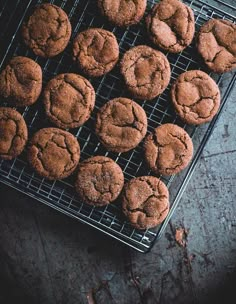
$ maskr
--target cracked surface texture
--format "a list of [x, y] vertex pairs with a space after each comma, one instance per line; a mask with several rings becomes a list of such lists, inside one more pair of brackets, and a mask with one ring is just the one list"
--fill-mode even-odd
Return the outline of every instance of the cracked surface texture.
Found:
[[149, 36], [153, 43], [162, 49], [168, 51], [172, 53], [176, 53], [180, 52], [189, 45], [192, 41], [194, 35], [195, 29], [194, 15], [192, 9], [178, 0], [162, 0], [161, 2], [153, 6], [153, 7], [146, 19], [147, 28]]
[[226, 20], [216, 19], [211, 19], [204, 24], [200, 29], [197, 39], [197, 46], [198, 50], [209, 69], [217, 73], [223, 73], [231, 70], [236, 68], [236, 25], [231, 22]]
[[119, 47], [116, 38], [113, 33], [103, 29], [95, 28], [91, 28], [82, 32], [81, 32], [75, 37], [73, 45], [73, 57], [83, 72], [88, 75], [94, 77], [102, 76], [112, 70], [119, 58]]
[[51, 180], [62, 179], [68, 177], [76, 168], [78, 164], [80, 156], [80, 147], [78, 142], [76, 138], [70, 133], [57, 128], [44, 128], [35, 133], [30, 141], [28, 152], [28, 160], [30, 164], [35, 170], [39, 174], [44, 177]]
[[138, 23], [140, 21], [144, 14], [146, 8], [147, 2], [146, 0], [98, 0], [98, 6], [101, 12], [109, 21], [115, 25], [120, 26], [127, 26]]
[[171, 89], [171, 95], [172, 101], [177, 112], [180, 117], [186, 122], [190, 124], [194, 124], [198, 125], [210, 121], [214, 117], [218, 110], [220, 105], [220, 92], [218, 87], [214, 80], [204, 72], [197, 70], [192, 70], [181, 74], [173, 85]]
[[36, 62], [29, 58], [20, 56], [17, 56], [10, 60], [10, 61], [4, 70], [0, 73], [0, 95], [8, 101], [10, 105], [21, 106], [27, 106], [35, 103], [39, 96], [41, 92], [42, 86], [42, 71], [40, 66]]
[[186, 131], [178, 126], [173, 124], [163, 124], [155, 129], [153, 133], [148, 135], [145, 140], [144, 146], [145, 156], [146, 161], [151, 170], [157, 174], [170, 175], [175, 174], [179, 172], [185, 168], [189, 163], [192, 157], [193, 153], [193, 144], [191, 139]]
[[10, 160], [21, 154], [24, 148], [28, 138], [28, 132], [26, 124], [24, 119], [21, 114], [12, 108], [0, 107], [0, 158], [7, 160]]
[[127, 88], [133, 96], [139, 99], [145, 99], [149, 100], [154, 98], [159, 95], [164, 91], [168, 84], [170, 80], [170, 66], [168, 60], [164, 54], [145, 45], [141, 45], [132, 48], [125, 53], [121, 62], [121, 72], [124, 78]]
[[97, 206], [101, 206], [106, 205], [114, 201], [119, 195], [123, 187], [124, 183], [124, 176], [122, 171], [118, 164], [117, 164], [111, 159], [107, 157], [101, 156], [96, 156], [88, 159], [79, 164], [77, 179], [75, 184], [76, 190], [83, 200], [87, 203], [91, 205]]
[[47, 3], [45, 3], [36, 7], [33, 13], [26, 22], [23, 23], [22, 29], [22, 33], [23, 39], [26, 45], [32, 49], [35, 54], [46, 58], [55, 56], [63, 51], [66, 47], [69, 41], [71, 34], [71, 25], [67, 15], [61, 8], [55, 5]]
[[167, 188], [165, 184], [159, 179], [155, 177], [151, 176], [141, 176], [143, 177], [134, 178], [125, 184], [121, 199], [122, 201], [122, 208], [124, 213], [130, 222], [135, 228], [140, 229], [146, 229], [154, 227], [160, 224], [166, 217], [168, 213], [169, 209], [169, 193]]
[[103, 107], [101, 107], [97, 115], [96, 123], [95, 127], [95, 131], [101, 142], [109, 151], [118, 152], [125, 152], [130, 150], [136, 147], [141, 141], [144, 137], [147, 131], [147, 119], [146, 114], [142, 107], [135, 102], [129, 99], [125, 98], [116, 98], [106, 103]]
[[94, 89], [88, 80], [81, 76], [76, 74], [71, 73], [67, 73], [58, 75], [54, 78], [49, 81], [44, 91], [44, 102], [46, 113], [49, 119], [56, 125], [61, 128], [67, 129], [68, 128], [75, 128], [81, 126], [84, 122], [88, 120], [94, 107], [95, 101], [95, 93]]

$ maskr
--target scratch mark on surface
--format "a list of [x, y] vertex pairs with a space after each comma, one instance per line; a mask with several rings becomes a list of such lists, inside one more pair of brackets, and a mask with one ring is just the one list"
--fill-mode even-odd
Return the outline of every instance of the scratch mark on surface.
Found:
[[42, 236], [40, 228], [36, 216], [33, 215], [35, 220], [36, 225], [39, 235], [42, 247], [43, 252], [44, 254], [47, 267], [49, 277], [52, 289], [53, 296], [55, 301], [54, 303], [56, 304], [57, 302], [57, 301], [54, 288], [52, 280], [52, 276], [50, 271], [49, 264], [47, 256], [44, 242]]
[[210, 155], [203, 156], [200, 158], [209, 158], [220, 155], [228, 154], [235, 153], [236, 152], [236, 148], [235, 150], [231, 150], [217, 153], [210, 154]]

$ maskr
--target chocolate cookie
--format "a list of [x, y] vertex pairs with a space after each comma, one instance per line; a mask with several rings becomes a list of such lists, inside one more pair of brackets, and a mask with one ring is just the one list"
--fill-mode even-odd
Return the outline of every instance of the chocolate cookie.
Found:
[[61, 8], [55, 5], [47, 3], [45, 3], [36, 7], [33, 13], [26, 22], [23, 23], [22, 30], [22, 36], [24, 41], [26, 45], [32, 49], [35, 54], [46, 58], [55, 56], [62, 52], [66, 47], [69, 41], [71, 34], [71, 25], [67, 15]]
[[118, 152], [125, 152], [130, 150], [136, 147], [141, 141], [144, 137], [146, 133], [147, 129], [147, 119], [146, 114], [142, 107], [135, 102], [129, 99], [125, 98], [115, 98], [104, 105], [100, 109], [97, 115], [96, 123], [95, 127], [95, 131], [101, 142], [109, 151]]
[[32, 138], [29, 145], [28, 152], [28, 159], [31, 166], [35, 169], [37, 173], [46, 178], [50, 180], [62, 179], [68, 177], [76, 168], [78, 164], [80, 156], [80, 147], [78, 142], [76, 138], [70, 133], [57, 128], [44, 128], [35, 133]]
[[128, 0], [130, 1], [124, 0], [98, 0], [98, 6], [101, 12], [109, 21], [115, 25], [120, 26], [127, 26], [135, 24], [139, 22], [143, 16], [146, 8], [147, 2], [147, 0]]
[[113, 33], [99, 28], [91, 28], [82, 32], [81, 32], [75, 37], [73, 45], [73, 58], [77, 63], [83, 72], [88, 75], [92, 77], [96, 77], [101, 76], [111, 71], [117, 62], [119, 58], [119, 47], [116, 38]]
[[197, 37], [197, 46], [198, 50], [209, 69], [217, 73], [223, 73], [231, 70], [236, 68], [236, 25], [231, 22], [226, 20], [216, 19], [211, 19], [204, 24], [200, 29], [199, 33]]
[[168, 51], [172, 53], [176, 53], [180, 52], [189, 45], [192, 41], [194, 34], [195, 30], [195, 26], [194, 15], [192, 9], [183, 3], [178, 0], [162, 0], [161, 2], [153, 6], [153, 7], [146, 19], [148, 34], [153, 43], [162, 49]]
[[186, 123], [198, 125], [210, 121], [214, 117], [218, 110], [220, 105], [220, 92], [218, 87], [214, 80], [209, 76], [205, 73], [199, 70], [191, 70], [193, 71], [188, 71], [180, 75], [177, 80], [173, 85], [171, 91], [171, 95], [172, 101], [176, 110], [179, 115]]
[[54, 78], [49, 81], [44, 91], [44, 102], [46, 113], [49, 119], [56, 125], [61, 128], [67, 129], [68, 128], [75, 128], [81, 126], [84, 122], [88, 120], [92, 111], [94, 107], [95, 101], [95, 92], [92, 86], [88, 80], [83, 77], [79, 75], [70, 73], [58, 75]]
[[121, 62], [121, 72], [123, 76], [128, 89], [135, 98], [141, 99], [145, 99], [149, 100], [154, 98], [159, 95], [164, 91], [168, 84], [170, 80], [170, 66], [166, 56], [162, 53], [149, 47], [144, 45], [140, 45], [132, 48], [125, 53]]
[[112, 202], [117, 198], [121, 191], [123, 187], [124, 183], [124, 176], [122, 171], [118, 164], [117, 164], [111, 159], [107, 157], [101, 156], [96, 156], [88, 159], [84, 161], [79, 165], [77, 179], [75, 184], [76, 190], [83, 200], [87, 203], [91, 205], [97, 206], [101, 206], [106, 205]]
[[179, 172], [185, 168], [189, 163], [192, 157], [193, 153], [193, 144], [191, 139], [185, 130], [176, 125], [172, 124], [165, 124], [156, 128], [153, 133], [148, 135], [145, 140], [144, 146], [145, 154], [145, 158], [148, 165], [152, 171], [158, 174], [169, 175], [175, 174]]
[[0, 158], [7, 160], [14, 158], [20, 154], [23, 150], [27, 141], [28, 137], [28, 132], [26, 124], [22, 115], [12, 108], [0, 107]]
[[40, 66], [36, 62], [29, 58], [25, 57], [18, 56], [11, 59], [5, 69], [1, 72], [0, 77], [0, 96], [7, 99], [9, 104], [17, 106], [26, 106], [31, 105], [36, 102], [41, 92], [42, 86], [42, 71]]
[[159, 179], [155, 177], [151, 176], [141, 176], [143, 177], [134, 178], [125, 184], [121, 199], [122, 199], [122, 208], [124, 213], [130, 222], [135, 228], [140, 229], [146, 229], [154, 227], [158, 225], [163, 222], [167, 215], [169, 210], [169, 193], [167, 188], [163, 182]]

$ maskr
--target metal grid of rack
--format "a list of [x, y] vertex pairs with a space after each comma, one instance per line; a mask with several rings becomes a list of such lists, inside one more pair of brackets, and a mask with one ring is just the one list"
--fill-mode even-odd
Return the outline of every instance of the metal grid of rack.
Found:
[[[75, 218], [109, 235], [141, 252], [146, 252], [150, 250], [154, 243], [162, 234], [171, 217], [192, 174], [201, 153], [221, 112], [236, 79], [236, 74], [231, 73], [223, 76], [211, 75], [216, 81], [221, 89], [222, 98], [221, 107], [218, 114], [211, 123], [198, 128], [184, 124], [175, 114], [169, 98], [169, 88], [178, 75], [187, 70], [202, 68], [198, 58], [193, 44], [179, 54], [166, 54], [170, 62], [172, 71], [170, 84], [164, 93], [153, 101], [147, 101], [139, 102], [146, 112], [148, 119], [148, 133], [159, 125], [168, 122], [176, 123], [188, 131], [194, 142], [195, 152], [194, 157], [189, 167], [181, 174], [167, 178], [161, 177], [169, 188], [171, 200], [171, 208], [169, 214], [163, 224], [156, 228], [142, 231], [132, 228], [122, 215], [119, 203], [100, 208], [95, 208], [83, 203], [75, 193], [73, 186], [74, 180], [73, 176], [65, 180], [49, 181], [35, 174], [27, 164], [25, 154], [11, 161], [0, 161], [0, 181], [50, 206], [67, 215]], [[125, 90], [117, 66], [114, 70], [105, 76], [90, 80], [96, 91], [96, 106], [91, 118], [84, 126], [69, 131], [78, 138], [81, 148], [81, 160], [93, 155], [105, 155], [115, 160], [122, 167], [126, 181], [135, 176], [150, 174], [143, 162], [142, 149], [142, 143], [135, 149], [129, 152], [120, 154], [109, 152], [99, 143], [93, 131], [94, 121], [97, 111], [106, 101], [119, 96], [129, 96]], [[0, 41], [4, 39], [5, 49], [0, 55], [0, 68], [4, 67], [5, 63], [14, 55], [28, 56], [40, 64], [43, 70], [44, 84], [55, 75], [64, 72], [79, 72], [72, 61], [71, 50], [71, 42], [63, 53], [51, 59], [46, 59], [35, 56], [20, 40], [20, 27], [23, 21], [30, 13], [36, 4], [50, 1], [19, 1], [0, 0], [0, 25], [3, 30], [0, 36]], [[124, 29], [114, 27], [107, 23], [98, 15], [95, 0], [55, 0], [50, 2], [62, 7], [67, 13], [72, 23], [73, 33], [70, 41], [75, 37], [76, 33], [90, 27], [103, 27], [113, 32], [116, 36], [119, 43], [121, 55], [132, 46], [143, 44], [151, 45], [146, 37], [144, 23]], [[235, 22], [235, 17], [201, 0], [185, 0], [184, 2], [194, 10], [196, 24], [196, 30], [210, 18], [223, 18]], [[30, 136], [39, 129], [51, 125], [46, 119], [40, 98], [37, 103], [30, 107], [19, 109], [25, 119], [29, 129]], [[226, 8], [234, 9], [219, 0], [214, 1]], [[148, 0], [148, 10], [157, 0]]]

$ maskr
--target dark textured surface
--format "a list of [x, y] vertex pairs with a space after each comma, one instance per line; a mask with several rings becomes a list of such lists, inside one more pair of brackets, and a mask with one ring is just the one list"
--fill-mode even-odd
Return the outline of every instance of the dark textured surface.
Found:
[[[206, 148], [181, 201], [163, 237], [154, 247], [151, 253], [144, 255], [135, 252], [88, 227], [68, 218], [1, 184], [0, 189], [0, 300], [1, 304], [21, 303], [28, 304], [40, 303], [47, 304], [63, 303], [70, 304], [153, 304], [226, 303], [234, 303], [228, 299], [231, 294], [235, 297], [236, 265], [236, 155], [235, 108], [236, 90], [234, 90]], [[183, 227], [188, 231], [186, 247], [180, 247], [174, 240], [176, 227]], [[236, 0], [230, 0], [233, 5]]]

